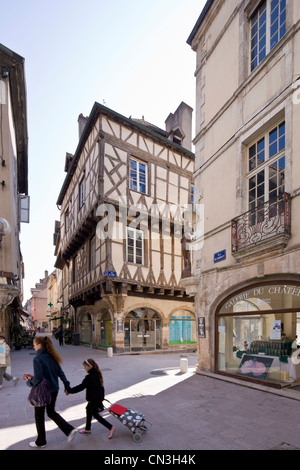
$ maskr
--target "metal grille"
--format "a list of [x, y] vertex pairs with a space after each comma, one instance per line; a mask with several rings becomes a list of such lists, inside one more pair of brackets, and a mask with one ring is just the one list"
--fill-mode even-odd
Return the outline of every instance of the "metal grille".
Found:
[[232, 220], [232, 253], [236, 253], [249, 247], [253, 246], [281, 235], [291, 236], [291, 204], [290, 195], [285, 193], [276, 199], [276, 201], [272, 203], [268, 201], [264, 204], [253, 209]]

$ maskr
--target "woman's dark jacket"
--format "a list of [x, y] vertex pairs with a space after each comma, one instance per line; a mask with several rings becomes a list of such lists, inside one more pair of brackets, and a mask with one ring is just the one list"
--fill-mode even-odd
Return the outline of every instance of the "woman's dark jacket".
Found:
[[33, 360], [34, 375], [33, 379], [27, 381], [27, 385], [31, 387], [36, 385], [44, 378], [48, 380], [50, 385], [50, 391], [51, 393], [55, 392], [59, 390], [59, 385], [58, 378], [60, 378], [64, 384], [65, 389], [70, 385], [60, 365], [56, 363], [52, 356], [47, 353], [45, 349], [38, 349], [36, 355]]
[[91, 368], [88, 372], [81, 384], [78, 385], [72, 388], [68, 388], [67, 391], [71, 394], [77, 393], [86, 389], [86, 400], [91, 403], [98, 406], [99, 408], [103, 409], [102, 401], [104, 400], [104, 387], [101, 385], [99, 375], [95, 368]]

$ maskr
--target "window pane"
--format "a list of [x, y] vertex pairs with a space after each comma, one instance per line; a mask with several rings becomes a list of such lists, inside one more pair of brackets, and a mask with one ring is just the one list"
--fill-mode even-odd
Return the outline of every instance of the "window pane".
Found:
[[280, 159], [279, 162], [279, 171], [284, 171], [285, 167], [285, 157], [284, 157]]
[[266, 54], [266, 2], [263, 3], [253, 16], [252, 15], [251, 22], [251, 70], [254, 70], [258, 64], [263, 60]]
[[144, 193], [146, 193], [147, 189], [147, 165], [143, 163], [137, 161], [131, 158], [130, 163], [130, 189]]
[[259, 172], [257, 176], [257, 184], [260, 184], [264, 182], [264, 174], [265, 174], [264, 170], [260, 172]]
[[127, 232], [127, 262], [139, 264], [143, 264], [144, 253], [143, 232], [137, 230], [129, 229], [128, 227]]
[[271, 3], [270, 38], [270, 51], [284, 35], [286, 31], [286, 0], [273, 0]]
[[272, 130], [269, 134], [269, 158], [271, 158], [275, 155], [285, 149], [285, 123], [282, 123], [281, 125]]

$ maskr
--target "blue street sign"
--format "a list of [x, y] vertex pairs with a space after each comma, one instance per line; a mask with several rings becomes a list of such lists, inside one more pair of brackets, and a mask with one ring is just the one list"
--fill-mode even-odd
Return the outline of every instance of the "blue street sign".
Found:
[[226, 259], [226, 251], [225, 249], [221, 251], [214, 254], [214, 263], [216, 263], [222, 261]]
[[116, 271], [105, 271], [104, 273], [104, 277], [111, 277], [116, 278], [117, 276], [117, 275]]

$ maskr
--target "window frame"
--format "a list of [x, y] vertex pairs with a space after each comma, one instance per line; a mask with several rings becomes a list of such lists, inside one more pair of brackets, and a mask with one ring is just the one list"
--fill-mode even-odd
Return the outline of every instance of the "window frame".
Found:
[[[249, 65], [250, 73], [254, 72], [267, 56], [282, 39], [287, 31], [287, 0], [261, 0], [249, 16]], [[259, 36], [257, 42], [253, 43], [254, 38], [258, 33], [258, 28], [254, 34], [251, 33], [255, 25], [253, 21], [257, 15], [261, 18], [263, 17], [262, 8], [265, 3], [265, 27], [266, 29], [265, 34], [265, 45], [259, 49], [254, 57], [252, 57], [252, 51], [258, 47], [264, 36]], [[278, 26], [277, 30], [272, 32], [272, 28], [273, 28], [277, 20]], [[279, 34], [276, 42], [272, 41], [276, 34]], [[263, 57], [259, 58], [264, 48], [266, 49]], [[278, 15], [274, 18], [274, 11], [275, 13], [278, 6]], [[284, 14], [284, 21], [281, 23], [283, 16]], [[278, 2], [276, 6], [274, 2]]]
[[[247, 146], [247, 171], [246, 175], [247, 179], [247, 205], [249, 211], [264, 205], [267, 202], [273, 205], [281, 194], [282, 198], [285, 191], [286, 165], [286, 121], [283, 119], [271, 126], [262, 134]], [[264, 188], [263, 201], [259, 204], [256, 202], [263, 197], [258, 197], [257, 186], [256, 187], [255, 198], [250, 201], [250, 191], [253, 191], [250, 186], [251, 179], [255, 176], [258, 183], [258, 175], [264, 170], [264, 178], [263, 182]], [[263, 140], [264, 138], [264, 159], [262, 163], [258, 163], [254, 168], [250, 169], [249, 166], [250, 160], [254, 158], [253, 153], [250, 159], [250, 153], [251, 149]], [[277, 181], [276, 187], [273, 192], [276, 190], [276, 197], [272, 199], [270, 196], [271, 192], [270, 187], [271, 178], [275, 179], [275, 175], [270, 177], [272, 166], [277, 165], [283, 157], [284, 161], [283, 171], [276, 173]], [[282, 172], [284, 175], [283, 184], [278, 184], [278, 176]], [[277, 140], [271, 140], [271, 133], [272, 135], [276, 129], [277, 131]], [[277, 144], [277, 151], [273, 154], [271, 154], [270, 149], [274, 147], [275, 143]], [[284, 132], [280, 132], [284, 125]], [[284, 142], [284, 146], [282, 148], [282, 138]], [[262, 151], [258, 152], [261, 156]], [[252, 207], [253, 200], [255, 204]], [[280, 144], [280, 138], [281, 140], [281, 147]]]
[[78, 196], [78, 207], [80, 211], [82, 207], [83, 207], [86, 201], [86, 190], [85, 179], [84, 177], [80, 180], [78, 188], [79, 193]]
[[[136, 264], [142, 266], [146, 265], [145, 264], [145, 236], [143, 230], [136, 229], [131, 227], [126, 227], [126, 261], [127, 263]], [[137, 261], [138, 256], [137, 255], [137, 249], [140, 247], [137, 247], [137, 235], [141, 235], [141, 249], [142, 253], [139, 256], [141, 260], [141, 262]], [[133, 231], [132, 232], [135, 236], [132, 238], [133, 242], [133, 252], [129, 254], [129, 231]], [[129, 256], [132, 256], [132, 259], [129, 259]]]
[[[148, 166], [147, 162], [133, 156], [130, 156], [129, 161], [129, 188], [130, 190], [138, 192], [142, 194], [148, 194]], [[136, 172], [136, 178], [134, 179], [131, 174], [132, 171], [131, 164], [133, 162], [137, 165]], [[141, 174], [142, 174], [140, 167], [142, 164], [145, 168], [145, 174], [144, 176], [145, 180], [143, 183]], [[141, 190], [141, 185], [145, 186], [145, 190]], [[134, 187], [135, 185], [136, 183], [136, 187]]]
[[70, 215], [69, 210], [68, 208], [65, 212], [64, 216], [65, 222], [65, 233], [67, 234], [69, 232], [70, 228]]
[[96, 236], [94, 235], [89, 241], [89, 271], [93, 271], [96, 267]]

